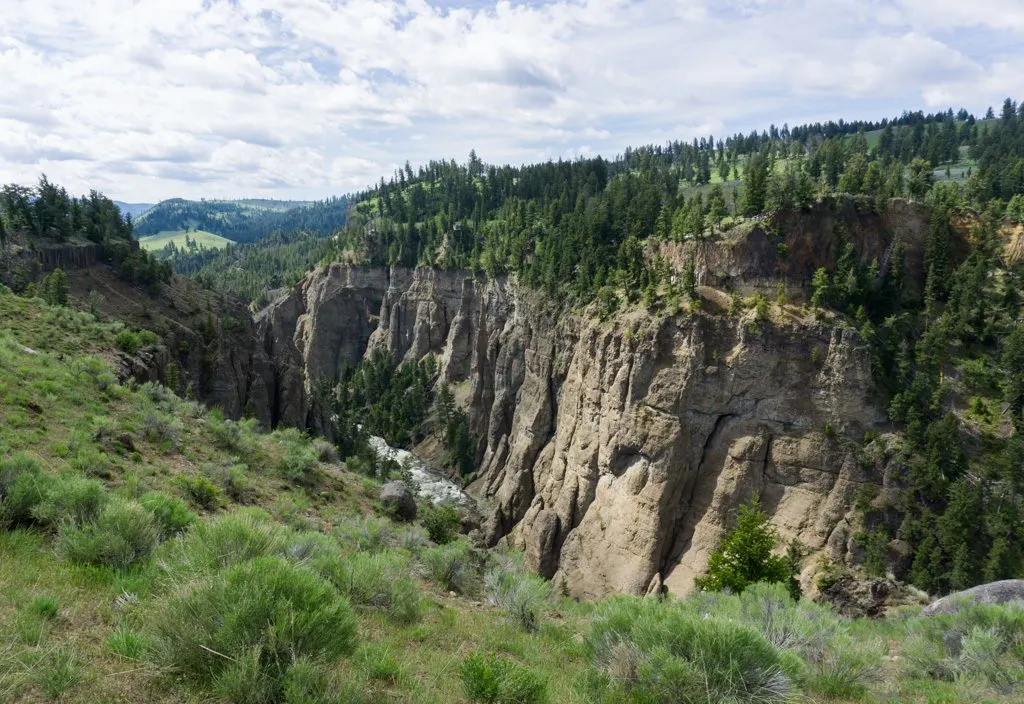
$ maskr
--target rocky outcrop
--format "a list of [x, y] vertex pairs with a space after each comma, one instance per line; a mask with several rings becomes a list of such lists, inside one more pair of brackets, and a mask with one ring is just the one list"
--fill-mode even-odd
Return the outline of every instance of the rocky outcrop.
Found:
[[926, 616], [958, 613], [964, 606], [977, 603], [988, 604], [1000, 604], [1014, 602], [1024, 605], [1024, 579], [1012, 579], [999, 581], [981, 585], [943, 597], [930, 604], [921, 613]]
[[131, 327], [156, 333], [160, 341], [133, 354], [119, 354], [113, 361], [121, 379], [133, 378], [140, 382], [159, 381], [178, 393], [220, 408], [230, 417], [252, 416], [269, 428], [272, 424], [272, 389], [275, 379], [271, 362], [256, 332], [257, 328], [243, 300], [205, 289], [189, 279], [175, 277], [157, 289], [143, 288], [122, 280], [109, 265], [100, 264], [92, 267], [68, 270], [71, 304], [77, 307], [95, 311], [101, 318], [122, 321]]
[[[931, 219], [923, 204], [892, 198], [882, 212], [878, 212], [873, 201], [867, 198], [838, 196], [817, 202], [808, 212], [786, 212], [747, 221], [720, 236], [661, 245], [661, 253], [678, 268], [693, 264], [699, 283], [745, 295], [759, 292], [773, 295], [780, 282], [791, 295], [800, 296], [818, 268], [832, 269], [847, 243], [852, 244], [861, 262], [866, 266], [876, 261], [883, 272], [901, 248], [905, 258], [904, 296], [915, 299], [921, 295], [924, 278], [924, 250]], [[970, 222], [953, 223], [959, 249], [964, 249]]]
[[888, 577], [860, 578], [851, 572], [842, 575], [831, 583], [818, 594], [819, 600], [831, 605], [838, 613], [849, 618], [881, 618], [899, 607], [910, 606], [921, 606], [927, 603], [927, 594], [911, 586]]
[[[756, 492], [784, 538], [799, 538], [812, 552], [843, 561], [853, 552], [853, 498], [861, 484], [891, 482], [885, 460], [866, 460], [856, 450], [866, 431], [887, 431], [886, 414], [873, 389], [868, 350], [852, 328], [816, 320], [792, 307], [774, 308], [770, 321], [706, 312], [655, 313], [633, 307], [603, 322], [592, 309], [566, 309], [511, 280], [452, 271], [359, 268], [337, 265], [317, 271], [258, 315], [259, 333], [274, 364], [273, 401], [276, 422], [311, 427], [311, 393], [371, 350], [385, 347], [400, 361], [437, 355], [442, 380], [452, 385], [479, 436], [478, 470], [470, 487], [485, 516], [483, 531], [489, 544], [504, 541], [525, 552], [530, 565], [575, 596], [596, 597], [611, 593], [686, 592], [729, 527], [739, 504]], [[909, 272], [919, 271], [927, 222], [915, 205], [894, 201], [885, 215], [835, 212], [836, 205], [783, 228], [759, 224], [706, 246], [702, 281], [722, 290], [798, 285], [852, 237], [866, 261], [884, 257], [902, 242]], [[709, 302], [722, 295], [709, 288], [703, 292]], [[837, 224], [855, 216], [855, 226]]]

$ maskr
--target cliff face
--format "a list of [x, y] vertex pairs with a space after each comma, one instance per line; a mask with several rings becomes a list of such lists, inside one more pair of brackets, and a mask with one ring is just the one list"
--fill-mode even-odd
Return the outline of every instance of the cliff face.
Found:
[[238, 299], [208, 291], [188, 279], [177, 277], [155, 290], [138, 287], [119, 278], [110, 266], [100, 264], [68, 271], [71, 301], [77, 308], [95, 310], [102, 318], [123, 321], [130, 326], [155, 332], [160, 338], [160, 344], [146, 348], [134, 355], [122, 355], [116, 361], [121, 378], [132, 377], [141, 382], [158, 380], [183, 396], [190, 393], [198, 400], [220, 408], [230, 417], [238, 418], [245, 414], [251, 415], [268, 427], [272, 424], [271, 392], [275, 378], [270, 360], [256, 333], [256, 325], [244, 303]]
[[[612, 592], [687, 591], [728, 527], [734, 508], [756, 492], [784, 537], [797, 537], [812, 550], [842, 560], [854, 548], [849, 539], [853, 498], [860, 484], [887, 482], [885, 461], [865, 462], [846, 438], [860, 440], [867, 430], [886, 431], [885, 411], [874, 395], [869, 356], [854, 330], [816, 321], [791, 307], [775, 310], [771, 320], [755, 322], [752, 311], [738, 319], [711, 312], [660, 314], [632, 308], [602, 322], [592, 310], [564, 310], [514, 282], [452, 271], [360, 269], [337, 265], [317, 271], [259, 315], [259, 331], [276, 366], [275, 400], [278, 422], [309, 426], [309, 393], [316, 380], [336, 378], [340, 369], [378, 346], [391, 350], [397, 359], [416, 360], [431, 352], [439, 357], [441, 378], [454, 386], [481, 438], [479, 471], [469, 490], [480, 500], [488, 542], [507, 541], [525, 552], [531, 565], [576, 596], [595, 597]], [[812, 226], [790, 227], [785, 262], [767, 257], [754, 263], [735, 252], [765, 250], [766, 231], [755, 227], [738, 240], [718, 245], [719, 262], [730, 256], [743, 270], [732, 276], [757, 288], [775, 282], [798, 286], [808, 267], [830, 256], [810, 247], [803, 255], [798, 242]], [[905, 235], [926, 231], [926, 222], [898, 232], [880, 220], [864, 228], [863, 258], [883, 257], [904, 236], [910, 272], [920, 265], [920, 238]], [[707, 268], [705, 283], [728, 268]], [[704, 298], [713, 302], [717, 292], [707, 288]]]

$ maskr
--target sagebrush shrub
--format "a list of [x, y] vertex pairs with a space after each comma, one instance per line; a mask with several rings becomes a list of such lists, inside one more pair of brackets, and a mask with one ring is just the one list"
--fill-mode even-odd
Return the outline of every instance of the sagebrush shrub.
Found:
[[520, 561], [510, 556], [499, 557], [498, 563], [489, 569], [484, 576], [485, 593], [490, 604], [506, 611], [512, 621], [525, 630], [532, 631], [537, 629], [541, 610], [550, 597], [550, 584], [537, 575], [525, 571]]
[[80, 524], [95, 521], [108, 498], [108, 494], [103, 484], [97, 480], [87, 479], [72, 475], [59, 477], [56, 481], [49, 482], [40, 502], [32, 510], [33, 519], [41, 525], [55, 528], [62, 522]]
[[376, 552], [387, 548], [393, 532], [393, 525], [389, 520], [372, 516], [356, 516], [343, 519], [335, 529], [334, 533], [341, 543], [358, 552]]
[[288, 428], [274, 431], [270, 437], [279, 444], [282, 452], [275, 466], [275, 472], [280, 478], [297, 485], [308, 485], [315, 479], [314, 470], [321, 454], [320, 450], [301, 432], [293, 428]]
[[206, 572], [227, 567], [263, 556], [284, 554], [287, 543], [287, 533], [282, 527], [272, 522], [264, 515], [249, 511], [245, 511], [198, 523], [186, 534], [166, 544], [163, 561], [172, 571], [195, 572]]
[[197, 505], [209, 511], [215, 509], [220, 506], [221, 492], [209, 479], [203, 476], [178, 475], [175, 479], [175, 483], [187, 497]]
[[413, 554], [417, 554], [428, 545], [428, 536], [425, 530], [419, 526], [409, 525], [397, 529], [395, 535], [395, 544], [399, 547]]
[[350, 605], [327, 580], [280, 557], [260, 557], [204, 579], [158, 604], [150, 622], [157, 640], [159, 656], [171, 667], [200, 684], [211, 685], [230, 701], [281, 701], [292, 665], [305, 659], [330, 661], [352, 652], [356, 643], [356, 623]]
[[419, 558], [432, 579], [446, 589], [463, 594], [473, 594], [477, 589], [480, 576], [480, 561], [468, 543], [461, 541], [438, 546], [424, 551]]
[[254, 494], [254, 489], [252, 481], [247, 474], [248, 468], [246, 464], [236, 464], [227, 468], [222, 475], [222, 484], [227, 495], [234, 501], [240, 503], [245, 503], [251, 500]]
[[183, 423], [173, 415], [154, 411], [146, 414], [143, 420], [143, 433], [149, 442], [166, 447], [173, 447], [177, 442], [183, 431]]
[[622, 670], [622, 663], [617, 661], [623, 652], [632, 652], [634, 661], [633, 668], [625, 682], [611, 682], [643, 702], [715, 702], [724, 701], [768, 703], [784, 700], [790, 691], [789, 679], [784, 672], [782, 659], [774, 647], [756, 630], [736, 622], [696, 613], [687, 604], [619, 597], [607, 603], [594, 621], [585, 639], [585, 645], [596, 667], [609, 673]]
[[460, 674], [467, 697], [470, 701], [492, 704], [531, 704], [543, 701], [545, 697], [546, 683], [525, 667], [507, 658], [474, 653], [466, 658], [460, 668]]
[[0, 523], [8, 525], [30, 525], [35, 522], [34, 510], [45, 501], [58, 481], [56, 477], [42, 472], [35, 466], [26, 464], [27, 468], [15, 474], [12, 472], [0, 506]]
[[973, 603], [965, 606], [953, 614], [913, 617], [907, 621], [908, 636], [902, 647], [901, 667], [905, 676], [924, 679], [937, 679], [949, 681], [964, 679], [979, 680], [1002, 692], [1011, 692], [1024, 685], [1024, 608], [1019, 603], [993, 604]]
[[140, 392], [155, 404], [160, 405], [166, 404], [176, 398], [172, 391], [162, 384], [151, 382], [144, 382], [139, 388]]
[[413, 623], [420, 617], [420, 601], [419, 590], [410, 575], [409, 559], [392, 551], [374, 554], [356, 553], [339, 560], [334, 559], [320, 560], [316, 565], [319, 571], [327, 577], [343, 595], [347, 596], [352, 603], [381, 609], [391, 618], [401, 623]]
[[161, 539], [165, 540], [183, 532], [195, 522], [197, 517], [181, 499], [156, 491], [143, 494], [137, 501], [151, 513], [158, 527]]
[[159, 531], [151, 513], [135, 501], [112, 500], [106, 504], [94, 522], [78, 525], [68, 523], [62, 524], [59, 536], [59, 546], [66, 557], [72, 561], [85, 564], [100, 565], [123, 569], [144, 562], [150, 558], [158, 542]]

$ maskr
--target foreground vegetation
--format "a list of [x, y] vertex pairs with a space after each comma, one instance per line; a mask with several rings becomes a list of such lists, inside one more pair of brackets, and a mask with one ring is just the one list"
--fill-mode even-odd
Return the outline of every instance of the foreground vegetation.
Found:
[[[120, 324], [101, 324], [91, 315], [0, 291], [0, 674], [0, 701], [449, 702], [578, 702], [1003, 701], [1019, 698], [1024, 651], [1024, 608], [974, 607], [954, 616], [923, 618], [910, 611], [879, 622], [850, 621], [806, 600], [794, 601], [786, 584], [746, 584], [738, 596], [707, 592], [683, 601], [627, 598], [582, 605], [553, 594], [549, 584], [525, 571], [516, 554], [479, 551], [458, 534], [459, 513], [422, 506], [420, 523], [394, 523], [375, 501], [380, 478], [392, 468], [341, 464], [332, 446], [288, 429], [264, 433], [250, 421], [234, 422], [153, 384], [119, 383], [106, 362], [127, 330]], [[396, 374], [381, 367], [362, 375]]]

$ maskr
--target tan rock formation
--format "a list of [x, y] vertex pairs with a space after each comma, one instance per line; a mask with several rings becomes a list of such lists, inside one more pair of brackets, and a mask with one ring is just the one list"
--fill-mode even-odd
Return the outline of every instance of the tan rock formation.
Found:
[[[737, 320], [718, 313], [657, 314], [633, 307], [603, 322], [592, 309], [564, 309], [511, 280], [451, 271], [353, 268], [336, 265], [314, 273], [260, 316], [260, 329], [277, 367], [278, 419], [299, 426], [309, 411], [308, 391], [321, 379], [334, 379], [343, 364], [354, 363], [369, 349], [383, 346], [405, 361], [437, 354], [443, 380], [457, 386], [480, 440], [478, 473], [469, 490], [479, 499], [487, 541], [505, 540], [526, 553], [529, 564], [577, 597], [598, 597], [610, 592], [687, 591], [731, 523], [737, 506], [756, 492], [784, 538], [797, 537], [812, 550], [841, 560], [850, 549], [853, 496], [861, 483], [881, 484], [885, 466], [862, 467], [851, 447], [869, 430], [888, 429], [884, 407], [875, 396], [868, 351], [853, 329], [774, 307], [772, 320], [754, 321], [752, 312]], [[704, 253], [718, 266], [717, 285], [749, 283], [754, 290], [779, 282], [795, 287], [838, 251], [836, 225], [844, 216], [858, 218], [852, 232], [865, 260], [887, 256], [898, 238], [908, 251], [907, 271], [919, 271], [925, 221], [917, 207], [895, 201], [884, 216], [829, 211], [788, 226], [784, 249], [759, 226]]]

